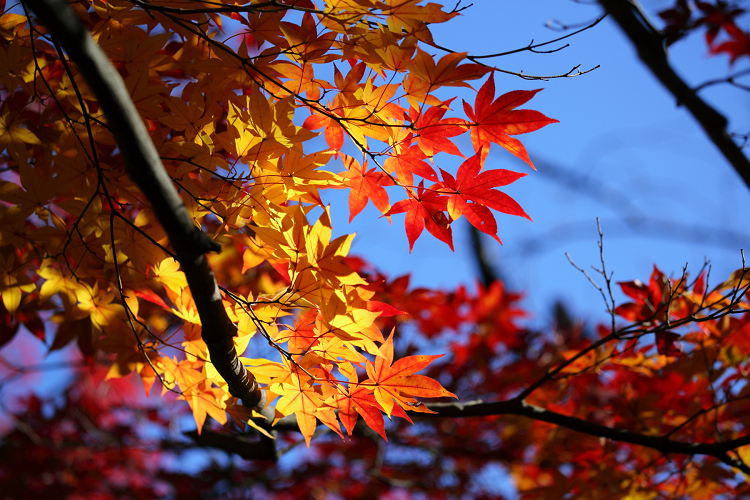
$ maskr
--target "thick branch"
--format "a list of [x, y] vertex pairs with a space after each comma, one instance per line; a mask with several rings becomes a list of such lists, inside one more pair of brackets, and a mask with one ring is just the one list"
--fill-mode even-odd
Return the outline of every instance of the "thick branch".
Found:
[[231, 394], [242, 399], [246, 406], [254, 407], [261, 400], [261, 392], [254, 378], [239, 361], [233, 341], [237, 329], [226, 314], [215, 278], [205, 255], [208, 251], [218, 251], [221, 247], [196, 227], [162, 164], [157, 151], [121, 77], [94, 41], [70, 5], [64, 0], [25, 0], [76, 64], [96, 96], [124, 159], [129, 176], [143, 192], [166, 232], [187, 279], [203, 326], [202, 335], [210, 353], [213, 364], [229, 385]]
[[497, 273], [492, 263], [486, 246], [482, 240], [481, 232], [472, 225], [469, 227], [471, 239], [473, 257], [478, 268], [482, 283], [485, 288], [488, 288], [498, 278]]
[[268, 438], [254, 439], [246, 435], [236, 434], [224, 434], [204, 429], [200, 434], [196, 431], [190, 431], [183, 433], [200, 446], [214, 448], [222, 450], [228, 453], [234, 453], [247, 460], [260, 460], [277, 461], [276, 442]]
[[679, 105], [684, 105], [699, 123], [713, 142], [742, 178], [747, 186], [750, 187], [750, 162], [741, 149], [732, 139], [727, 130], [727, 119], [707, 103], [679, 77], [669, 64], [663, 38], [647, 19], [634, 0], [599, 0], [601, 4], [622, 29], [637, 49], [639, 56], [652, 72], [675, 97]]
[[[666, 437], [650, 435], [609, 427], [579, 418], [558, 413], [515, 399], [506, 401], [492, 402], [475, 401], [448, 403], [427, 403], [427, 407], [437, 413], [410, 413], [411, 418], [462, 418], [492, 416], [517, 415], [563, 427], [582, 434], [609, 439], [613, 441], [647, 447], [665, 454], [702, 455], [714, 457], [726, 464], [750, 474], [750, 469], [740, 461], [730, 457], [727, 453], [750, 443], [750, 435], [722, 442], [706, 443], [693, 443], [677, 441]], [[281, 431], [298, 431], [296, 420], [293, 415], [285, 418], [272, 428]], [[226, 447], [210, 440], [196, 441], [201, 444], [218, 448], [230, 452], [237, 453], [237, 446], [248, 446], [246, 439], [239, 445], [234, 444]], [[242, 453], [249, 455], [260, 452], [246, 450]], [[264, 409], [265, 414], [273, 414], [273, 409]], [[267, 458], [268, 449], [263, 454], [263, 459]], [[266, 422], [256, 421], [261, 424]]]
[[614, 441], [628, 443], [652, 448], [664, 453], [673, 453], [689, 455], [705, 455], [719, 457], [727, 452], [750, 443], [750, 435], [729, 441], [712, 443], [694, 443], [682, 442], [663, 437], [643, 434], [609, 427], [591, 422], [575, 417], [565, 415], [517, 400], [484, 403], [480, 401], [476, 401], [464, 403], [434, 403], [425, 405], [437, 413], [433, 415], [420, 413], [418, 417], [446, 417], [459, 418], [483, 416], [518, 415], [564, 427], [574, 431], [593, 436], [606, 438]]

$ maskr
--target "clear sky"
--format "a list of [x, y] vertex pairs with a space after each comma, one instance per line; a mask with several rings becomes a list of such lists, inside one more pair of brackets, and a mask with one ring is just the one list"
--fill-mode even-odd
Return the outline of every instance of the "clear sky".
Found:
[[[502, 246], [487, 238], [501, 273], [512, 287], [525, 293], [536, 322], [546, 320], [552, 301], [562, 298], [580, 317], [601, 321], [604, 306], [597, 291], [566, 261], [567, 251], [582, 268], [599, 264], [596, 217], [601, 217], [605, 236], [606, 263], [616, 281], [647, 280], [655, 262], [665, 273], [679, 275], [686, 262], [697, 272], [707, 257], [713, 263], [713, 284], [741, 265], [740, 248], [750, 249], [750, 232], [745, 223], [750, 212], [750, 192], [688, 113], [681, 108], [638, 59], [633, 48], [612, 20], [606, 19], [598, 25], [565, 41], [571, 46], [553, 54], [522, 53], [490, 60], [499, 68], [539, 75], [561, 75], [580, 63], [582, 69], [601, 67], [583, 76], [530, 82], [510, 75], [496, 75], [497, 95], [511, 90], [545, 88], [524, 107], [537, 110], [561, 122], [520, 137], [538, 169], [537, 173], [495, 144], [486, 165], [490, 168], [506, 168], [530, 173], [507, 190], [535, 221], [497, 214]], [[334, 205], [334, 227], [339, 233], [357, 231], [352, 252], [360, 254], [395, 276], [411, 271], [413, 285], [444, 287], [474, 283], [477, 273], [471, 255], [467, 223], [463, 219], [454, 224], [455, 253], [425, 232], [410, 255], [401, 214], [389, 225], [371, 205], [349, 225], [345, 190], [327, 194], [327, 200]], [[462, 16], [432, 29], [437, 44], [475, 55], [497, 53], [556, 38], [562, 34], [547, 27], [547, 23], [574, 25], [591, 22], [601, 14], [599, 6], [560, 0], [524, 2], [505, 0], [475, 0]], [[729, 68], [727, 56], [710, 57], [702, 36], [694, 36], [670, 48], [671, 61], [692, 86], [749, 67], [746, 59]], [[732, 130], [743, 134], [750, 130], [750, 93], [719, 84], [700, 94], [729, 116]], [[643, 4], [650, 13], [667, 7], [672, 1], [650, 1]], [[435, 162], [447, 171], [455, 171], [461, 162], [450, 158]], [[472, 151], [467, 139], [458, 146], [465, 152]], [[474, 93], [459, 94], [473, 104]], [[747, 28], [750, 15], [738, 19]]]

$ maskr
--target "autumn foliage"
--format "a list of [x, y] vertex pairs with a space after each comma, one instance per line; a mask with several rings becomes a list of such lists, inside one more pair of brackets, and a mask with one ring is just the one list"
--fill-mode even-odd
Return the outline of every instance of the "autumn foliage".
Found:
[[[119, 73], [194, 224], [222, 246], [209, 256], [227, 316], [236, 325], [235, 350], [264, 392], [271, 418], [241, 404], [213, 365], [196, 305], [174, 250], [149, 201], [131, 179], [108, 122], [88, 84], [61, 46], [22, 4], [1, 3], [0, 32], [0, 293], [0, 345], [10, 342], [23, 326], [55, 351], [77, 342], [85, 366], [82, 377], [87, 384], [124, 384], [139, 378], [147, 394], [161, 392], [168, 404], [189, 407], [199, 433], [216, 432], [212, 421], [234, 430], [251, 427], [264, 443], [292, 419], [307, 446], [318, 447], [319, 468], [297, 469], [294, 481], [348, 498], [382, 494], [399, 485], [424, 492], [453, 466], [456, 480], [441, 487], [445, 496], [464, 494], [479, 464], [490, 456], [502, 463], [524, 498], [560, 498], [557, 493], [570, 492], [577, 498], [656, 498], [651, 496], [709, 498], [749, 493], [738, 474], [747, 474], [748, 353], [747, 269], [710, 288], [706, 271], [669, 277], [655, 268], [648, 283], [619, 283], [628, 302], [617, 304], [605, 271], [610, 324], [593, 329], [560, 319], [548, 332], [529, 331], [521, 323], [520, 297], [497, 281], [449, 292], [409, 288], [409, 277], [390, 278], [349, 253], [354, 235], [334, 236], [330, 213], [321, 192], [347, 188], [350, 221], [369, 204], [406, 231], [410, 250], [424, 231], [453, 248], [453, 226], [463, 216], [475, 228], [500, 242], [496, 213], [531, 218], [502, 188], [527, 175], [485, 163], [490, 150], [499, 147], [535, 167], [518, 136], [557, 122], [530, 107], [538, 91], [498, 90], [494, 69], [437, 45], [428, 25], [447, 22], [459, 12], [416, 0], [304, 0], [197, 2], [169, 0], [78, 0], [71, 5]], [[415, 457], [401, 470], [378, 469], [377, 475], [350, 485], [336, 473], [374, 456], [372, 433], [421, 450], [439, 449], [442, 455], [426, 470]], [[157, 497], [178, 483], [211, 490], [213, 482], [159, 472], [159, 486], [131, 480], [149, 476], [149, 454], [133, 451], [124, 467], [124, 488]], [[132, 426], [105, 417], [115, 402], [93, 398], [86, 384], [71, 392], [95, 427], [120, 435], [120, 444], [138, 435]], [[32, 424], [44, 429], [40, 442], [92, 440], [76, 423], [59, 434], [33, 397], [27, 403]], [[722, 21], [709, 14], [701, 23], [726, 30], [730, 41], [708, 40], [712, 51], [729, 53], [733, 60], [745, 53], [730, 11]], [[442, 342], [450, 356], [420, 354], [398, 346], [403, 331]], [[94, 444], [73, 471], [89, 470], [111, 459]], [[512, 403], [503, 411], [476, 404], [477, 414], [447, 403], [459, 397], [471, 407], [472, 399]], [[354, 445], [338, 449], [328, 437], [312, 437], [323, 426]], [[163, 414], [132, 401], [154, 425], [169, 425]], [[457, 102], [450, 93], [455, 86], [477, 93], [473, 102]], [[71, 405], [58, 409], [57, 419], [81, 422]], [[8, 441], [27, 447], [28, 434], [15, 432]], [[257, 488], [266, 493], [284, 484], [271, 479]], [[680, 451], [684, 442], [708, 446], [693, 453]], [[307, 490], [288, 485], [289, 496], [303, 498]], [[628, 436], [620, 441], [601, 429], [623, 430]], [[77, 492], [98, 491], [81, 477]], [[470, 138], [470, 150], [458, 148], [456, 137]], [[550, 412], [535, 420], [529, 407]], [[264, 358], [252, 350], [265, 345]], [[420, 426], [404, 427], [419, 416]], [[11, 479], [0, 474], [0, 487]]]

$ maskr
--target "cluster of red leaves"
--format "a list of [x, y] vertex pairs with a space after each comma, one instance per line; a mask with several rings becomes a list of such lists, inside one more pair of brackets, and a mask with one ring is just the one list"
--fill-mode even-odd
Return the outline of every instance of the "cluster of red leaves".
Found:
[[[537, 111], [516, 109], [530, 100], [540, 89], [532, 91], [513, 91], [495, 98], [494, 75], [490, 75], [477, 94], [473, 107], [464, 100], [463, 104], [468, 120], [443, 118], [451, 101], [447, 101], [440, 107], [432, 107], [420, 115], [412, 108], [413, 125], [419, 132], [417, 136], [419, 148], [412, 148], [410, 153], [390, 158], [384, 166], [393, 168], [404, 182], [411, 184], [415, 174], [434, 183], [427, 188], [423, 180], [413, 189], [409, 189], [409, 198], [399, 201], [388, 210], [383, 212], [385, 216], [406, 212], [405, 226], [411, 249], [425, 228], [434, 236], [453, 248], [451, 223], [463, 215], [475, 227], [500, 242], [497, 232], [497, 223], [490, 209], [507, 214], [530, 218], [515, 200], [496, 188], [510, 184], [527, 174], [501, 169], [481, 171], [492, 143], [500, 145], [532, 167], [532, 163], [522, 142], [510, 136], [531, 132], [557, 121]], [[464, 156], [449, 138], [461, 134], [468, 126], [475, 153], [460, 165], [456, 178], [441, 168], [442, 181], [439, 180], [433, 168], [423, 160], [441, 151], [460, 156]], [[379, 196], [372, 200], [378, 206], [387, 204], [387, 197], [378, 204]]]
[[[738, 314], [685, 323], [679, 321], [693, 314], [706, 318], [705, 303], [719, 311], [736, 285], [746, 279], [741, 271], [710, 292], [702, 275], [688, 286], [687, 278], [670, 278], [655, 268], [647, 284], [637, 281], [620, 283], [624, 296], [632, 299], [615, 310], [627, 322], [617, 328], [646, 327], [613, 337], [608, 327], [589, 328], [570, 319], [558, 308], [554, 322], [541, 330], [528, 329], [521, 322], [526, 313], [520, 305], [520, 294], [509, 292], [499, 280], [471, 291], [462, 286], [453, 291], [410, 289], [408, 276], [389, 279], [357, 258], [347, 260], [376, 290], [372, 305], [385, 313], [378, 320], [378, 327], [407, 329], [412, 343], [385, 353], [382, 366], [433, 357], [413, 356], [416, 346], [428, 341], [445, 344], [451, 355], [425, 367], [421, 373], [438, 381], [468, 404], [473, 396], [489, 401], [510, 399], [556, 367], [564, 367], [525, 398], [530, 403], [597, 424], [690, 442], [713, 442], [716, 427], [729, 439], [742, 433], [750, 392], [745, 380], [750, 370], [750, 314]], [[421, 498], [456, 498], [469, 494], [474, 498], [503, 498], [496, 484], [510, 480], [522, 499], [554, 499], [564, 493], [577, 498], [594, 498], [587, 493], [606, 489], [613, 498], [639, 498], [656, 493], [671, 498], [739, 498], [750, 493], [746, 484], [734, 480], [734, 473], [714, 459], [669, 455], [644, 447], [607, 441], [542, 422], [510, 416], [457, 419], [419, 419], [414, 426], [399, 418], [388, 423], [388, 444], [374, 433], [383, 423], [363, 425], [340, 418], [351, 433], [346, 443], [331, 433], [312, 440], [311, 453], [294, 457], [295, 466], [235, 461], [223, 470], [210, 467], [194, 479], [161, 471], [157, 464], [175, 450], [175, 442], [147, 440], [114, 416], [129, 398], [116, 392], [103, 399], [92, 399], [94, 385], [87, 381], [69, 393], [67, 405], [45, 421], [32, 398], [20, 418], [50, 440], [35, 444], [19, 429], [10, 434], [16, 455], [0, 455], [41, 471], [35, 477], [58, 477], [65, 457], [77, 448], [54, 447], [51, 433], [70, 432], [63, 439], [80, 439], [86, 449], [74, 451], [87, 457], [70, 475], [83, 485], [94, 459], [98, 470], [111, 472], [98, 487], [118, 488], [118, 467], [126, 467], [131, 481], [148, 482], [154, 495], [189, 487], [183, 497], [229, 494], [296, 499], [316, 494], [347, 498]], [[367, 421], [374, 416], [363, 414], [373, 396], [352, 392], [352, 407]], [[75, 420], [75, 408], [83, 410], [99, 432], [85, 431]], [[162, 413], [136, 412], [156, 427], [168, 426]], [[298, 433], [280, 433], [278, 447], [298, 443]], [[117, 445], [134, 447], [126, 454], [112, 453], [110, 436], [117, 431]], [[479, 480], [494, 469], [492, 482]], [[207, 429], [223, 430], [209, 421]], [[36, 480], [22, 475], [27, 485]], [[606, 338], [602, 347], [590, 347]]]
[[159, 481], [157, 469], [161, 452], [157, 443], [141, 448], [141, 427], [146, 421], [158, 426], [165, 426], [169, 423], [156, 411], [140, 408], [140, 419], [124, 418], [117, 413], [118, 408], [127, 408], [138, 399], [137, 394], [143, 392], [135, 378], [104, 381], [106, 370], [94, 368], [85, 370], [66, 393], [62, 406], [55, 408], [55, 403], [42, 401], [32, 394], [21, 402], [24, 411], [12, 417], [13, 430], [3, 436], [0, 446], [0, 490], [4, 499], [38, 499], [55, 498], [109, 500], [128, 495], [132, 498], [161, 498], [171, 489], [165, 481]]
[[729, 55], [731, 64], [743, 56], [750, 56], [750, 33], [737, 25], [737, 18], [746, 12], [729, 2], [718, 0], [713, 3], [696, 0], [692, 9], [687, 0], [678, 0], [673, 8], [662, 10], [659, 14], [666, 24], [664, 31], [667, 36], [667, 42], [672, 43], [679, 39], [688, 32], [702, 26], [706, 29], [705, 40], [712, 54], [718, 54], [723, 53]]

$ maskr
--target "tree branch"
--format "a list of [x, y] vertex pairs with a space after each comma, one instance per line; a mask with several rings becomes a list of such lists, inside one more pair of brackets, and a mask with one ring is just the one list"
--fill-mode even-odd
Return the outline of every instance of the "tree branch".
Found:
[[622, 29], [636, 48], [641, 59], [677, 100], [678, 105], [684, 105], [699, 123], [712, 141], [741, 177], [750, 189], [750, 162], [741, 149], [732, 139], [727, 130], [727, 119], [697, 95], [696, 91], [690, 88], [685, 81], [681, 79], [669, 64], [663, 37], [650, 23], [634, 0], [598, 0], [601, 4]]
[[[750, 434], [724, 442], [704, 443], [693, 443], [678, 441], [662, 436], [649, 435], [610, 427], [548, 410], [516, 399], [496, 402], [484, 402], [480, 400], [467, 402], [429, 403], [424, 406], [437, 413], [410, 413], [411, 418], [463, 418], [510, 415], [522, 416], [538, 421], [545, 422], [577, 432], [588, 435], [650, 448], [665, 454], [698, 455], [711, 456], [728, 465], [750, 474], [750, 468], [742, 462], [729, 456], [728, 452], [750, 443]], [[249, 450], [259, 444], [241, 435], [237, 436], [237, 442], [233, 442], [234, 437], [203, 430], [204, 437], [197, 437], [197, 433], [186, 433], [199, 444], [216, 448], [245, 457], [258, 457], [249, 459], [270, 459], [269, 450]], [[281, 431], [299, 431], [294, 415], [283, 419], [270, 429]], [[264, 409], [263, 414], [273, 415], [273, 409]], [[270, 420], [255, 420], [260, 424], [266, 426]], [[214, 440], [214, 435], [222, 437]], [[267, 442], [261, 446], [268, 446]]]
[[482, 283], [485, 288], [489, 288], [492, 283], [498, 279], [498, 275], [488, 253], [488, 249], [482, 240], [481, 232], [471, 224], [469, 228], [472, 247], [472, 253], [476, 264], [478, 268]]
[[227, 316], [214, 275], [205, 254], [210, 251], [219, 251], [221, 246], [196, 227], [162, 164], [158, 153], [121, 77], [94, 41], [70, 5], [64, 0], [24, 0], [42, 21], [76, 64], [96, 96], [124, 159], [129, 176], [143, 192], [168, 236], [188, 283], [202, 323], [202, 337], [208, 347], [213, 364], [229, 385], [230, 393], [241, 399], [246, 406], [255, 407], [261, 399], [262, 394], [254, 378], [239, 361], [233, 341], [237, 328]]
[[442, 417], [461, 418], [483, 416], [518, 415], [545, 422], [589, 435], [652, 448], [664, 453], [673, 453], [689, 455], [706, 455], [718, 458], [730, 451], [750, 443], [750, 435], [723, 442], [709, 443], [692, 443], [676, 441], [668, 438], [613, 428], [558, 413], [518, 400], [509, 400], [497, 402], [474, 401], [463, 403], [434, 403], [425, 405], [437, 414], [419, 413], [418, 417]]
[[247, 460], [260, 460], [277, 461], [276, 442], [263, 436], [259, 439], [252, 439], [249, 435], [235, 434], [224, 434], [204, 429], [200, 434], [196, 431], [190, 431], [182, 433], [200, 446], [219, 449], [228, 453], [234, 453]]

